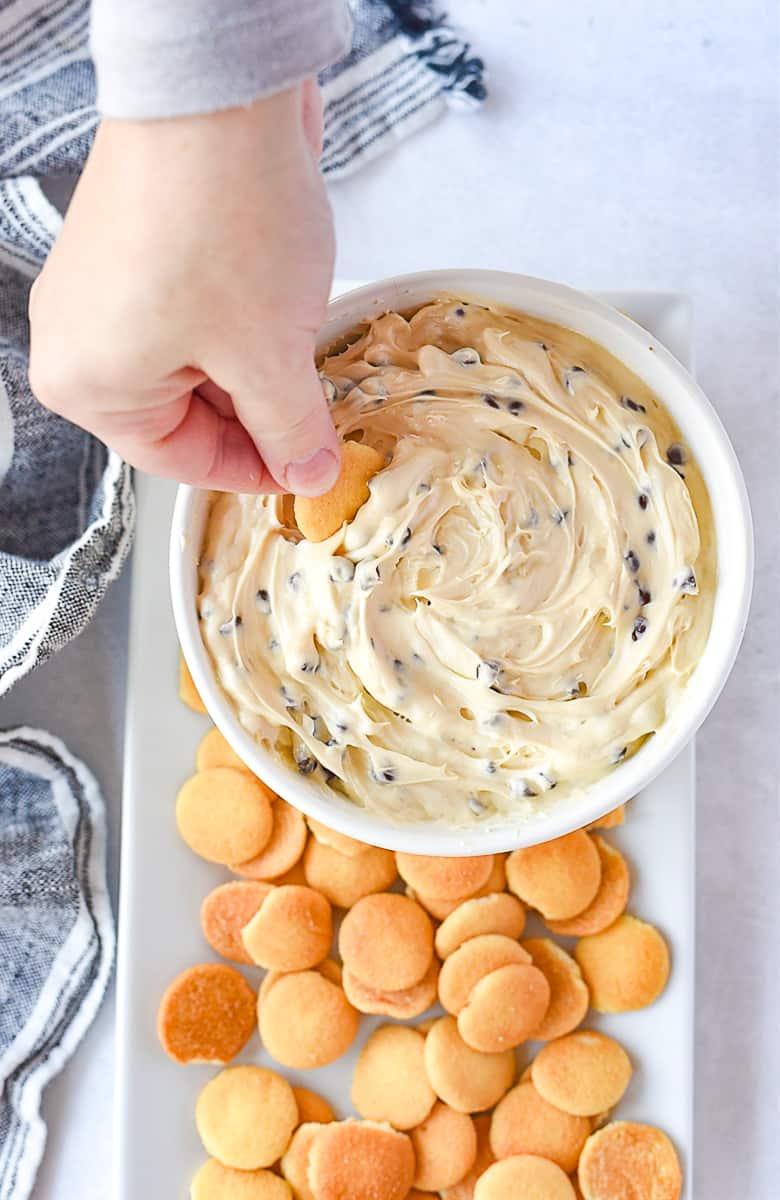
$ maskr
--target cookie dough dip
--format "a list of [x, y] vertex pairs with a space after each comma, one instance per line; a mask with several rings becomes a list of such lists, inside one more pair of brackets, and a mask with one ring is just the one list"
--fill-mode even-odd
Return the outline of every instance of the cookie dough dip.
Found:
[[436, 821], [463, 828], [507, 813], [527, 818], [614, 770], [672, 717], [707, 639], [711, 619], [715, 565], [709, 502], [701, 476], [670, 417], [649, 389], [606, 351], [569, 330], [464, 300], [446, 297], [409, 315], [383, 314], [321, 361], [322, 382], [341, 438], [363, 442], [380, 453], [364, 504], [335, 533], [319, 542], [306, 540], [295, 523], [292, 497], [217, 495], [212, 498], [199, 569], [201, 631], [219, 682], [245, 729], [265, 747], [312, 781], [396, 822]]

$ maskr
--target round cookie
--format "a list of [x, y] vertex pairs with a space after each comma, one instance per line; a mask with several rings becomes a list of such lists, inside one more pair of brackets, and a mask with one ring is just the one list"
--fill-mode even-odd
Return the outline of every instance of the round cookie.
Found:
[[565, 1112], [581, 1116], [594, 1116], [612, 1108], [619, 1102], [630, 1082], [632, 1071], [630, 1059], [623, 1048], [613, 1039], [595, 1030], [581, 1030], [546, 1044], [533, 1061], [531, 1072], [532, 1081], [539, 1094], [551, 1104]]
[[193, 1179], [190, 1192], [190, 1200], [293, 1200], [293, 1194], [288, 1184], [270, 1171], [263, 1170], [251, 1171], [242, 1171], [227, 1167], [212, 1158], [205, 1162]]
[[486, 934], [500, 934], [515, 939], [519, 938], [525, 926], [525, 909], [521, 902], [514, 896], [504, 892], [494, 892], [482, 897], [470, 898], [464, 901], [444, 920], [435, 933], [435, 949], [440, 958], [444, 960], [470, 938]]
[[394, 991], [371, 988], [364, 984], [346, 967], [343, 973], [343, 987], [348, 999], [358, 1011], [365, 1014], [390, 1016], [397, 1020], [407, 1020], [420, 1015], [436, 1002], [439, 967], [435, 959], [421, 981], [409, 988]]
[[454, 1016], [445, 1016], [434, 1022], [425, 1039], [424, 1048], [425, 1068], [433, 1090], [439, 1098], [455, 1110], [466, 1113], [482, 1112], [496, 1104], [511, 1085], [515, 1072], [515, 1057], [511, 1049], [499, 1054], [486, 1054], [473, 1049], [461, 1038]]
[[336, 1115], [330, 1103], [318, 1093], [306, 1087], [293, 1085], [293, 1090], [298, 1111], [299, 1124], [310, 1123], [326, 1124], [336, 1119]]
[[471, 896], [487, 882], [493, 865], [493, 855], [467, 857], [439, 857], [396, 852], [396, 861], [399, 874], [406, 884], [417, 893], [444, 900], [457, 900]]
[[589, 834], [581, 829], [557, 839], [514, 851], [506, 862], [508, 888], [525, 903], [539, 911], [545, 919], [561, 920], [575, 916], [589, 905], [597, 893], [601, 876], [601, 865], [597, 849]]
[[266, 969], [280, 971], [301, 971], [314, 966], [328, 955], [333, 936], [331, 909], [327, 899], [312, 888], [289, 885], [283, 885], [272, 888], [259, 910], [242, 930], [243, 943], [253, 962]]
[[576, 961], [558, 944], [547, 938], [531, 938], [521, 943], [531, 956], [534, 964], [545, 976], [550, 988], [550, 1001], [542, 1022], [533, 1032], [533, 1040], [551, 1040], [569, 1033], [579, 1025], [586, 1015], [589, 1003], [589, 993]]
[[232, 881], [216, 887], [203, 900], [200, 912], [201, 927], [205, 938], [217, 953], [230, 960], [245, 965], [253, 965], [253, 960], [244, 946], [241, 936], [241, 930], [259, 910], [272, 885], [254, 881]]
[[359, 1014], [347, 1000], [341, 987], [327, 979], [319, 971], [311, 970], [279, 975], [261, 998], [258, 1008], [258, 1021], [261, 1039], [270, 1054], [281, 1064], [292, 1069], [313, 1069], [334, 1061], [349, 1048], [358, 1032]]
[[605, 830], [625, 824], [625, 813], [626, 805], [622, 804], [586, 826], [586, 830], [601, 829]]
[[549, 985], [543, 973], [531, 964], [514, 963], [496, 969], [479, 980], [472, 990], [468, 1000], [457, 1016], [458, 1031], [465, 1042], [473, 1048], [488, 1053], [497, 1053], [516, 1046], [531, 1037], [543, 1018], [549, 1002], [550, 992]]
[[477, 1148], [476, 1130], [470, 1117], [437, 1100], [425, 1121], [410, 1132], [411, 1139], [414, 1150], [415, 1164], [414, 1186], [421, 1190], [440, 1191], [457, 1184], [472, 1168], [476, 1158]]
[[208, 1153], [224, 1165], [243, 1170], [254, 1170], [272, 1165], [285, 1150], [298, 1120], [297, 1108], [291, 1085], [276, 1072], [260, 1067], [242, 1065], [226, 1069], [212, 1078], [201, 1091], [197, 1101], [195, 1115], [197, 1130]]
[[670, 967], [668, 947], [660, 932], [652, 925], [628, 914], [622, 914], [611, 926], [599, 933], [581, 938], [575, 948], [574, 954], [590, 991], [591, 1004], [599, 1012], [612, 1013], [636, 1010], [651, 1004], [662, 992], [667, 983]]
[[436, 1095], [426, 1073], [425, 1051], [426, 1039], [414, 1029], [398, 1025], [385, 1025], [376, 1029], [367, 1040], [360, 1054], [353, 1073], [351, 1096], [354, 1107], [363, 1118], [379, 1122], [386, 1122], [400, 1130], [407, 1130], [421, 1123], [428, 1115], [436, 1099]]
[[238, 1054], [250, 1038], [254, 1028], [255, 993], [241, 974], [226, 964], [209, 963], [191, 967], [182, 972], [171, 982], [161, 998], [157, 1019], [158, 1036], [165, 1051], [178, 1063], [201, 1062], [225, 1064]]
[[369, 497], [368, 481], [384, 466], [385, 458], [370, 445], [348, 440], [341, 446], [341, 470], [335, 484], [324, 494], [312, 497], [296, 495], [294, 501], [294, 517], [299, 530], [309, 542], [321, 542], [332, 536], [346, 523], [350, 522]]
[[374, 847], [365, 847], [360, 853], [347, 855], [313, 837], [309, 841], [303, 856], [303, 868], [307, 884], [322, 892], [331, 903], [339, 907], [350, 908], [367, 895], [386, 891], [395, 881], [397, 874], [394, 855], [389, 851]]
[[307, 836], [307, 827], [302, 814], [279, 797], [272, 801], [272, 831], [268, 842], [258, 855], [246, 862], [232, 865], [231, 869], [242, 877], [261, 880], [276, 879], [292, 869], [304, 852]]
[[311, 886], [305, 876], [302, 860], [299, 859], [297, 863], [289, 870], [282, 875], [274, 878], [273, 883], [277, 885], [282, 885], [286, 884], [302, 886]]
[[206, 860], [226, 865], [247, 860], [259, 854], [270, 838], [273, 824], [270, 800], [272, 796], [260, 781], [246, 771], [227, 767], [216, 767], [198, 773], [187, 780], [178, 793], [176, 804], [176, 822], [181, 837], [194, 852]]
[[348, 857], [353, 857], [373, 848], [365, 843], [331, 829], [311, 816], [307, 816], [306, 821], [315, 839], [321, 844], [329, 847]]
[[477, 1153], [474, 1164], [468, 1173], [456, 1184], [449, 1188], [443, 1189], [439, 1194], [442, 1200], [473, 1200], [476, 1183], [478, 1179], [495, 1160], [489, 1143], [490, 1114], [484, 1113], [474, 1116], [472, 1120], [477, 1134]]
[[207, 710], [196, 688], [184, 656], [180, 653], [179, 664], [179, 683], [178, 692], [180, 700], [188, 707], [198, 713], [206, 714]]
[[309, 1153], [308, 1183], [317, 1200], [405, 1200], [412, 1185], [414, 1170], [414, 1156], [409, 1137], [387, 1126], [367, 1121], [348, 1120], [323, 1126], [312, 1141]]
[[469, 939], [450, 955], [443, 964], [439, 976], [439, 998], [442, 1005], [448, 1012], [457, 1015], [467, 1002], [476, 983], [491, 971], [512, 963], [531, 964], [531, 957], [516, 940], [500, 934], [485, 934]]
[[280, 1167], [282, 1174], [292, 1189], [295, 1200], [316, 1200], [308, 1182], [308, 1170], [310, 1153], [314, 1140], [322, 1128], [321, 1123], [307, 1122], [300, 1125], [295, 1131], [280, 1161]]
[[597, 933], [611, 925], [625, 909], [630, 891], [630, 873], [625, 859], [615, 847], [599, 836], [592, 835], [601, 863], [602, 873], [599, 888], [593, 900], [580, 914], [565, 921], [547, 921], [551, 931], [562, 936], [583, 936]]
[[345, 966], [359, 979], [370, 987], [395, 991], [411, 987], [422, 980], [433, 960], [433, 930], [429, 917], [419, 905], [405, 897], [394, 893], [377, 893], [362, 898], [346, 914], [339, 931], [339, 950]]
[[555, 1163], [537, 1156], [523, 1154], [504, 1159], [490, 1166], [477, 1182], [474, 1192], [474, 1200], [577, 1200], [574, 1188], [567, 1176]]
[[536, 1155], [554, 1161], [567, 1175], [576, 1170], [580, 1154], [592, 1127], [590, 1119], [566, 1113], [550, 1104], [539, 1094], [529, 1078], [520, 1082], [500, 1100], [493, 1113], [490, 1128], [490, 1142], [495, 1158], [501, 1159], [520, 1154]]
[[196, 755], [196, 771], [202, 771], [217, 767], [230, 767], [241, 770], [249, 771], [248, 767], [233, 749], [218, 728], [214, 727], [205, 734], [198, 747]]
[[669, 1138], [657, 1127], [622, 1121], [609, 1124], [590, 1136], [581, 1155], [578, 1172], [578, 1179], [584, 1200], [679, 1200], [683, 1182], [679, 1159]]

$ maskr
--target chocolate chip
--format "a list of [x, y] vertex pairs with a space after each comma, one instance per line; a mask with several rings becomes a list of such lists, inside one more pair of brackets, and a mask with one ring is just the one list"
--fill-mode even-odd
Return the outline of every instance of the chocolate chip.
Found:
[[412, 534], [411, 528], [407, 527], [404, 532], [401, 539], [400, 544], [401, 547], [405, 547], [409, 542], [411, 538]]
[[497, 773], [497, 764], [493, 761], [488, 761], [485, 766], [485, 770], [488, 775]]
[[374, 773], [374, 778], [377, 782], [390, 783], [394, 782], [396, 779], [396, 773], [394, 769], [388, 767]]
[[649, 502], [649, 498], [647, 494], [643, 492], [638, 494], [638, 502], [639, 506], [642, 511], [646, 511], [648, 507]]
[[678, 586], [680, 591], [685, 594], [698, 594], [698, 589], [697, 582], [694, 574], [692, 570], [687, 570], [678, 581]]
[[632, 641], [635, 642], [645, 633], [648, 627], [647, 621], [642, 617], [637, 617], [634, 621], [632, 631]]
[[483, 403], [489, 407], [495, 409], [499, 409], [500, 405], [498, 400], [493, 394], [483, 394], [482, 399]]
[[570, 449], [567, 453], [567, 462], [569, 467], [574, 466], [574, 458], [573, 454]]
[[668, 447], [666, 455], [668, 462], [674, 466], [683, 466], [687, 461], [687, 455], [683, 446], [678, 443], [673, 443]]
[[443, 556], [445, 552], [442, 546], [437, 543], [433, 543], [432, 548], [437, 555]]
[[536, 344], [545, 352], [549, 351], [548, 350], [548, 346], [545, 343], [540, 341]]
[[551, 518], [556, 525], [561, 525], [570, 514], [570, 509], [558, 509], [551, 513]]
[[525, 408], [523, 401], [515, 399], [508, 404], [508, 410], [511, 415], [516, 416]]
[[396, 671], [402, 671], [404, 667], [404, 664], [402, 660], [398, 658], [393, 658], [393, 666]]
[[650, 592], [637, 583], [640, 605], [642, 607], [651, 603], [652, 596]]
[[653, 545], [656, 539], [656, 535], [654, 531], [650, 530], [652, 531], [648, 532], [645, 539], [648, 545]]
[[311, 756], [307, 756], [296, 759], [296, 764], [298, 772], [303, 775], [309, 775], [314, 772], [317, 766], [317, 760]]
[[331, 562], [329, 577], [332, 582], [341, 582], [343, 583], [351, 581], [355, 573], [355, 565], [351, 559], [341, 556], [334, 556]]
[[220, 635], [225, 636], [230, 635], [234, 630], [242, 624], [242, 619], [239, 615], [221, 624], [218, 631]]
[[256, 603], [257, 607], [262, 613], [266, 614], [270, 613], [271, 608], [269, 592], [265, 589], [260, 588], [256, 593]]
[[301, 664], [301, 671], [304, 673], [309, 673], [316, 674], [319, 670], [319, 661], [306, 661]]
[[287, 582], [288, 586], [293, 592], [297, 592], [299, 590], [301, 579], [301, 572], [293, 572], [288, 578]]
[[631, 411], [636, 412], [646, 413], [646, 407], [642, 404], [633, 400], [629, 396], [624, 396], [620, 399], [623, 406]]
[[538, 793], [531, 785], [526, 782], [523, 787], [523, 791], [522, 793], [524, 797], [536, 797]]
[[478, 664], [476, 670], [476, 680], [480, 683], [485, 685], [492, 686], [500, 676], [502, 669], [502, 664], [497, 660], [485, 660]]
[[335, 384], [327, 376], [320, 374], [319, 377], [325, 399], [328, 404], [332, 404], [336, 400], [337, 394], [337, 390]]
[[473, 347], [463, 347], [453, 352], [450, 358], [462, 365], [467, 366], [478, 365], [481, 361], [479, 353]]
[[465, 317], [465, 310], [462, 306], [458, 306], [453, 310], [455, 316], [460, 317]]
[[428, 493], [431, 491], [431, 487], [428, 483], [422, 482], [417, 485], [417, 493], [420, 494]]
[[625, 759], [627, 752], [627, 747], [623, 746], [615, 752], [612, 755], [610, 760], [613, 765], [618, 763]]
[[624, 556], [624, 560], [630, 572], [634, 574], [640, 569], [640, 560], [634, 551], [630, 549]]

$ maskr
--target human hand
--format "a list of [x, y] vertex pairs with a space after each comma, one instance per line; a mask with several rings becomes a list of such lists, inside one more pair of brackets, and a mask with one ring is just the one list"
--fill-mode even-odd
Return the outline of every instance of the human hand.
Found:
[[243, 108], [192, 117], [149, 121], [103, 121], [56, 243], [31, 293], [31, 386], [41, 403], [90, 431], [141, 469], [202, 487], [250, 492], [289, 490], [303, 495], [316, 495], [332, 486], [339, 469], [340, 449], [313, 362], [314, 341], [325, 315], [334, 258], [332, 217], [320, 171], [321, 115], [316, 84], [311, 81]]

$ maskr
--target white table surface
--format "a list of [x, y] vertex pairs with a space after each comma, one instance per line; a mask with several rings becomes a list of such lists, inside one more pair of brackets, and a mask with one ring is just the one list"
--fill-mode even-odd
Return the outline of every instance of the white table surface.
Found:
[[[479, 116], [450, 114], [356, 176], [331, 188], [339, 241], [338, 276], [368, 278], [424, 267], [468, 265], [514, 269], [594, 288], [688, 289], [695, 303], [698, 376], [731, 433], [750, 487], [757, 532], [757, 587], [747, 636], [737, 668], [698, 740], [698, 988], [696, 1169], [697, 1195], [708, 1200], [768, 1200], [776, 1195], [780, 1166], [776, 1125], [780, 1048], [778, 1032], [778, 779], [780, 775], [778, 712], [780, 445], [778, 379], [778, 10], [776, 1], [629, 0], [621, 5], [587, 0], [450, 0], [448, 8], [469, 31], [490, 67], [491, 101]], [[116, 892], [128, 576], [125, 572], [85, 635], [0, 702], [0, 724], [36, 723], [61, 736], [95, 771], [106, 793], [110, 826], [110, 875]], [[108, 1200], [112, 1144], [113, 1006], [111, 994], [69, 1066], [49, 1088], [43, 1102], [50, 1137], [34, 1200]]]

